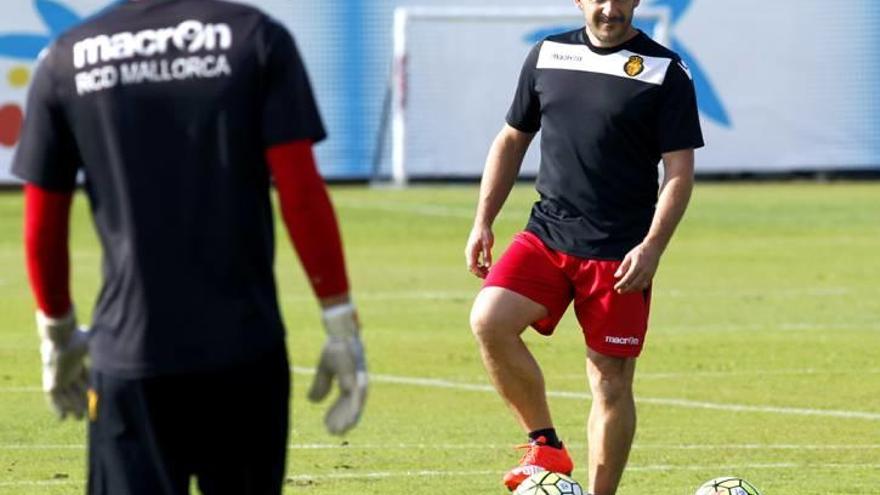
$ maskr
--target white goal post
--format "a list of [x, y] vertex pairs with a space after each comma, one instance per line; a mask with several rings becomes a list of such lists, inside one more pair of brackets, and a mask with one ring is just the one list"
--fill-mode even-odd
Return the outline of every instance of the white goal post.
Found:
[[[534, 43], [548, 34], [584, 25], [583, 14], [577, 8], [515, 7], [492, 8], [488, 7], [418, 6], [397, 8], [394, 13], [393, 34], [393, 62], [391, 92], [391, 167], [382, 174], [400, 186], [412, 179], [431, 179], [477, 178], [481, 175], [484, 159], [493, 138], [501, 127], [513, 94], [523, 60]], [[667, 44], [670, 20], [669, 9], [646, 6], [636, 9], [636, 21], [658, 42]], [[537, 144], [532, 145], [523, 165], [523, 174], [537, 174]]]

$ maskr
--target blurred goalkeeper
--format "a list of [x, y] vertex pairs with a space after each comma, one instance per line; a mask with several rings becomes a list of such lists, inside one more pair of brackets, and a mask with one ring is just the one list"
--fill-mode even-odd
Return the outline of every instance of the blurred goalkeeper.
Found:
[[[495, 140], [487, 158], [475, 220], [465, 251], [469, 270], [486, 281], [471, 312], [471, 325], [491, 379], [530, 438], [520, 464], [504, 475], [504, 483], [513, 491], [527, 476], [542, 469], [570, 474], [574, 465], [554, 427], [547, 403], [542, 371], [520, 336], [529, 325], [549, 337], [572, 301], [587, 347], [587, 373], [593, 399], [588, 421], [589, 491], [595, 495], [614, 495], [624, 470], [636, 427], [636, 414], [632, 387], [636, 360], [645, 344], [652, 282], [662, 254], [686, 209], [693, 185], [694, 149], [703, 145], [694, 90], [688, 69], [678, 56], [631, 26], [638, 0], [575, 0], [585, 17], [585, 28], [548, 37], [536, 45], [526, 59], [506, 124]], [[493, 223], [513, 185], [528, 145], [541, 129], [541, 165], [536, 187], [540, 195], [524, 232], [519, 233], [496, 265], [492, 266]], [[665, 174], [658, 198], [658, 163], [662, 160]]]
[[[326, 137], [307, 75], [290, 33], [255, 8], [211, 0], [146, 0], [121, 3], [60, 37], [43, 56], [30, 91], [25, 128], [12, 170], [25, 181], [25, 238], [29, 276], [37, 302], [37, 328], [42, 341], [43, 387], [58, 416], [89, 417], [89, 494], [186, 494], [193, 476], [204, 494], [281, 494], [288, 434], [290, 375], [273, 271], [274, 243], [270, 183], [275, 180], [283, 221], [323, 309], [323, 320], [328, 336], [309, 396], [314, 402], [326, 398], [335, 382], [341, 392], [324, 419], [330, 433], [343, 434], [358, 422], [366, 396], [367, 376], [356, 310], [351, 301], [337, 220], [312, 154], [312, 145]], [[83, 171], [93, 219], [103, 247], [103, 282], [89, 331], [79, 329], [69, 289], [68, 224], [78, 172]]]

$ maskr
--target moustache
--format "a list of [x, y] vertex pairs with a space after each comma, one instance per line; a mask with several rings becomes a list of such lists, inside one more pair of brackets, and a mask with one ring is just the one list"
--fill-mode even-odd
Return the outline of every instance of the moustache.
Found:
[[601, 23], [614, 24], [622, 24], [626, 22], [626, 17], [622, 16], [618, 16], [610, 17], [600, 13], [599, 20]]

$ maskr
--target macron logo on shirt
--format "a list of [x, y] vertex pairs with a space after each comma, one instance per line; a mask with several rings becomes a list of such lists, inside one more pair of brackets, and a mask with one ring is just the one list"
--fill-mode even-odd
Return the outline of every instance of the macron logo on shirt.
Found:
[[[147, 29], [136, 32], [121, 32], [110, 35], [99, 35], [79, 41], [73, 45], [73, 64], [76, 69], [85, 69], [75, 75], [77, 91], [79, 95], [105, 90], [120, 84], [126, 85], [148, 82], [164, 82], [200, 78], [213, 78], [231, 74], [231, 68], [224, 52], [233, 46], [233, 35], [229, 25], [221, 23], [213, 24], [187, 19], [176, 26], [154, 29]], [[166, 54], [171, 47], [191, 55], [172, 59], [159, 58]], [[202, 52], [221, 51], [219, 55], [196, 55]], [[138, 62], [125, 62], [136, 57], [151, 59]], [[113, 62], [123, 62], [117, 66]]]
[[640, 343], [640, 338], [632, 337], [605, 336], [605, 342], [614, 345], [619, 345], [638, 346]]
[[79, 69], [102, 62], [131, 59], [136, 56], [149, 57], [165, 54], [172, 43], [179, 50], [191, 53], [217, 49], [228, 50], [232, 45], [232, 31], [227, 24], [204, 24], [195, 20], [187, 20], [174, 27], [142, 30], [136, 33], [122, 32], [111, 35], [100, 35], [77, 42], [73, 49], [74, 66]]

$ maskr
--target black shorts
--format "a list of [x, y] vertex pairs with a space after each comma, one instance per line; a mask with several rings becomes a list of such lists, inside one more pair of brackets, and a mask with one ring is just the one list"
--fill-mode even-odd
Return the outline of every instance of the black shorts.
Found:
[[204, 495], [276, 495], [281, 493], [286, 465], [290, 380], [286, 351], [281, 349], [254, 363], [211, 372], [173, 375], [138, 379], [124, 379], [93, 371], [89, 431], [89, 468], [88, 493], [94, 495], [187, 495], [193, 477]]

